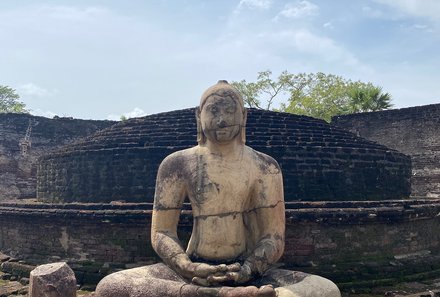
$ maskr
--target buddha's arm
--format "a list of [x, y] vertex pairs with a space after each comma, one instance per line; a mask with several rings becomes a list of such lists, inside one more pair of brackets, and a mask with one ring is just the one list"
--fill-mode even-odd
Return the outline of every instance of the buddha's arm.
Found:
[[161, 164], [159, 168], [156, 183], [156, 189], [154, 201], [154, 205], [152, 218], [151, 237], [152, 246], [156, 252], [167, 265], [183, 276], [186, 276], [181, 266], [184, 263], [189, 263], [190, 261], [183, 248], [177, 234], [177, 228], [181, 210], [185, 197], [185, 185], [181, 170], [182, 166], [182, 157], [174, 155], [169, 155]]
[[177, 226], [180, 210], [159, 210], [155, 209], [153, 211], [151, 235], [152, 246], [156, 252], [167, 265], [183, 276], [186, 276], [182, 269], [180, 269], [181, 264], [189, 261], [189, 259], [181, 245], [181, 244], [177, 236]]
[[255, 239], [256, 244], [254, 249], [250, 256], [245, 261], [242, 267], [253, 275], [261, 275], [273, 264], [279, 260], [283, 253], [284, 249], [285, 221], [285, 208], [284, 203], [282, 175], [280, 171], [274, 173], [266, 174], [262, 177], [263, 183], [256, 188], [255, 199], [255, 208], [250, 214], [250, 221], [253, 222], [252, 232], [257, 236]]

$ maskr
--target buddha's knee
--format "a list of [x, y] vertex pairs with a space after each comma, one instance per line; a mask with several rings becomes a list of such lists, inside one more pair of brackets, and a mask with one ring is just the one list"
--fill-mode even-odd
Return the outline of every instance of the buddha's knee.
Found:
[[315, 275], [308, 275], [301, 280], [290, 285], [285, 286], [276, 288], [277, 294], [278, 297], [306, 297], [341, 297], [340, 291], [336, 285], [331, 281], [325, 278]]
[[314, 278], [313, 283], [316, 283], [322, 291], [322, 295], [319, 296], [332, 297], [341, 297], [341, 294], [339, 289], [335, 283], [328, 279], [319, 276], [313, 275]]
[[130, 281], [121, 277], [118, 273], [114, 273], [107, 276], [100, 281], [97, 286], [95, 293], [95, 297], [131, 297], [130, 293], [131, 287]]

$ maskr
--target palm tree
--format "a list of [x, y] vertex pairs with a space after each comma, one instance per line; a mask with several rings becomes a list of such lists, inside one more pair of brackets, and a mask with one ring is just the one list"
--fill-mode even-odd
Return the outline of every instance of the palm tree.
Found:
[[373, 85], [369, 83], [367, 84], [354, 84], [347, 92], [349, 102], [348, 109], [348, 113], [376, 111], [392, 108], [391, 99], [391, 95], [388, 93], [383, 93], [382, 88]]

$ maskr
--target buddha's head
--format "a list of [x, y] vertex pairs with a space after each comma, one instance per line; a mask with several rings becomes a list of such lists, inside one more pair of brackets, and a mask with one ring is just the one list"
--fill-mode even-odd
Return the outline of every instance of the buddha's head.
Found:
[[199, 144], [203, 144], [208, 140], [218, 143], [226, 143], [232, 141], [237, 138], [243, 145], [245, 142], [245, 135], [246, 111], [242, 97], [238, 91], [225, 80], [221, 80], [206, 90], [202, 95], [199, 107], [196, 111], [197, 123], [197, 140]]

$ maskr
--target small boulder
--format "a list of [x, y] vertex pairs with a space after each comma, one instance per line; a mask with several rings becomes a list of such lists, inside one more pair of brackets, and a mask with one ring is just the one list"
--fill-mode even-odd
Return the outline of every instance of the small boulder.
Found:
[[29, 297], [76, 297], [76, 280], [73, 270], [64, 262], [58, 262], [37, 266], [30, 274]]
[[19, 281], [23, 286], [24, 284], [24, 286], [29, 284], [30, 281], [29, 278], [24, 277], [20, 279]]
[[0, 263], [7, 261], [11, 258], [10, 257], [6, 255], [1, 252], [0, 253]]

